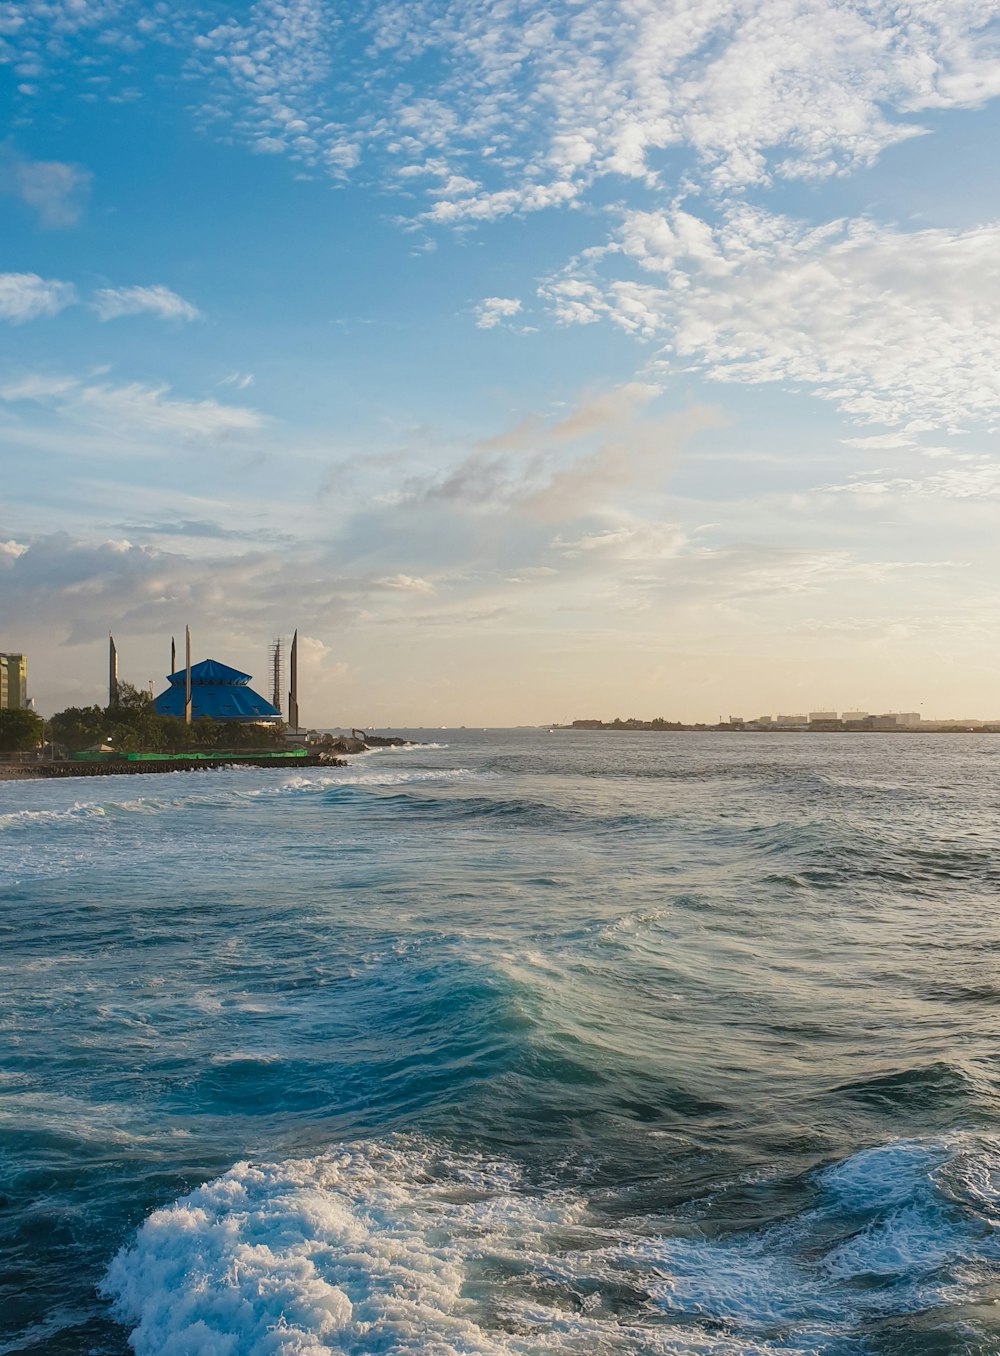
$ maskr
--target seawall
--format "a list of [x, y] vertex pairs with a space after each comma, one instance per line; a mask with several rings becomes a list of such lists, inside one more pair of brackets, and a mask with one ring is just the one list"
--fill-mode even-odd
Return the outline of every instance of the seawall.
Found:
[[159, 758], [148, 761], [121, 759], [111, 759], [90, 762], [63, 760], [46, 763], [0, 765], [0, 779], [33, 779], [157, 774], [171, 772], [209, 770], [226, 767], [255, 767], [282, 770], [307, 767], [328, 766], [347, 766], [343, 759], [311, 755], [295, 758], [274, 758], [246, 756], [195, 759], [185, 758]]

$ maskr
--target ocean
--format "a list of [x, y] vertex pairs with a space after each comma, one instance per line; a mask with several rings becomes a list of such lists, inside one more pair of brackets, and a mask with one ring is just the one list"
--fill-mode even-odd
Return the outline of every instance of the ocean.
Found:
[[423, 732], [423, 747], [374, 752], [341, 769], [219, 771], [0, 786], [0, 1354], [183, 1356], [551, 1356], [623, 1353], [689, 1356], [906, 1356], [1000, 1352], [1000, 738], [523, 731]]

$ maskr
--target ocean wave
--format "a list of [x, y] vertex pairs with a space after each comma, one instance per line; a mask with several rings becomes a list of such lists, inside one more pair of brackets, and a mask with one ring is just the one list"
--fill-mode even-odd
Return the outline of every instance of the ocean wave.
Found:
[[723, 1238], [698, 1236], [688, 1223], [682, 1236], [670, 1236], [663, 1218], [623, 1218], [575, 1190], [535, 1185], [513, 1161], [449, 1150], [425, 1138], [397, 1136], [280, 1164], [241, 1164], [150, 1217], [108, 1268], [103, 1287], [138, 1356], [202, 1356], [223, 1351], [299, 1356], [431, 1353], [440, 1356], [526, 1356], [530, 1353], [712, 1353], [832, 1353], [852, 1349], [874, 1317], [885, 1327], [937, 1309], [936, 1324], [971, 1322], [971, 1310], [997, 1275], [1000, 1143], [967, 1136], [868, 1148], [813, 1175], [813, 1206], [767, 1230]]
[[996, 1090], [991, 1079], [975, 1066], [938, 1061], [928, 1065], [909, 1067], [838, 1085], [832, 1092], [889, 1113], [901, 1108], [921, 1111], [926, 1117], [935, 1113], [947, 1114], [952, 1107], [967, 1107], [978, 1102], [988, 1102]]
[[276, 785], [259, 786], [240, 793], [244, 799], [266, 799], [276, 797], [335, 792], [344, 790], [403, 786], [414, 784], [464, 781], [470, 779], [490, 779], [490, 774], [479, 772], [464, 767], [435, 770], [413, 769], [388, 769], [376, 771], [357, 771], [355, 765], [347, 768], [294, 775], [286, 778]]
[[[403, 814], [443, 816], [452, 825], [477, 824], [500, 833], [530, 829], [541, 834], [660, 835], [664, 832], [662, 820], [655, 816], [638, 813], [621, 813], [618, 809], [599, 806], [562, 805], [545, 799], [510, 795], [503, 786], [503, 776], [495, 771], [459, 768], [446, 771], [420, 771], [331, 777], [325, 786], [332, 798], [368, 789], [399, 789], [396, 795], [382, 797], [383, 803], [393, 805]], [[464, 795], [433, 795], [435, 783], [469, 783], [472, 791]], [[499, 794], [478, 794], [478, 787], [501, 782]]]
[[49, 825], [95, 818], [105, 817], [107, 812], [104, 805], [96, 802], [76, 802], [66, 809], [51, 809], [23, 810], [0, 814], [0, 831], [10, 829], [29, 828], [41, 825]]
[[388, 786], [437, 782], [465, 781], [471, 779], [488, 781], [496, 779], [488, 772], [476, 771], [467, 767], [436, 769], [389, 770], [351, 775], [349, 771], [338, 778], [331, 778], [325, 785], [339, 785], [347, 787]]
[[[104, 795], [101, 800], [78, 800], [68, 805], [56, 803], [38, 809], [20, 809], [0, 814], [0, 831], [52, 829], [88, 825], [89, 821], [163, 815], [187, 811], [203, 812], [212, 808], [223, 809], [242, 804], [299, 795], [315, 795], [344, 788], [402, 787], [411, 784], [456, 782], [473, 778], [492, 780], [494, 774], [473, 772], [469, 767], [434, 770], [394, 768], [375, 771], [361, 771], [356, 768], [331, 769], [282, 777], [279, 781], [264, 780], [263, 784], [248, 785], [249, 776], [244, 768], [201, 770], [193, 787], [189, 771], [161, 774], [147, 794], [136, 795], [135, 778], [129, 778], [122, 788], [130, 793], [121, 797]], [[59, 797], [64, 788], [60, 784], [43, 788], [51, 796]], [[265, 780], [275, 775], [265, 772]], [[109, 789], [105, 780], [102, 791]]]

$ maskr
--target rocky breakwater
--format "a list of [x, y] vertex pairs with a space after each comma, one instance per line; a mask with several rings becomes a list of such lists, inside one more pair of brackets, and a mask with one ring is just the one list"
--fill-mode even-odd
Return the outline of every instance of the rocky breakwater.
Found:
[[400, 737], [387, 737], [372, 735], [353, 729], [349, 736], [339, 736], [325, 735], [318, 741], [311, 743], [310, 748], [319, 751], [319, 756], [329, 762], [328, 755], [347, 755], [364, 753], [376, 748], [393, 747], [415, 747], [414, 742]]
[[35, 778], [58, 778], [133, 775], [145, 775], [183, 771], [204, 771], [227, 767], [277, 768], [286, 771], [293, 768], [324, 766], [346, 766], [342, 759], [332, 756], [310, 754], [292, 758], [246, 755], [234, 756], [187, 758], [158, 757], [154, 760], [111, 758], [94, 761], [59, 760], [34, 764], [19, 771], [19, 776]]

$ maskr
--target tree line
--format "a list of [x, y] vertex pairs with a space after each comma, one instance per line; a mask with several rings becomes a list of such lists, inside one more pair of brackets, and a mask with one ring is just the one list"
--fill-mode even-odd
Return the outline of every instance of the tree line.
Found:
[[234, 751], [255, 748], [284, 747], [284, 725], [265, 726], [235, 721], [215, 721], [205, 716], [187, 725], [182, 719], [157, 714], [151, 694], [128, 683], [120, 683], [117, 700], [107, 706], [68, 707], [45, 722], [33, 710], [0, 710], [0, 752], [27, 751], [41, 747], [44, 739], [72, 754], [104, 744], [119, 752], [156, 752], [175, 753], [207, 750]]

